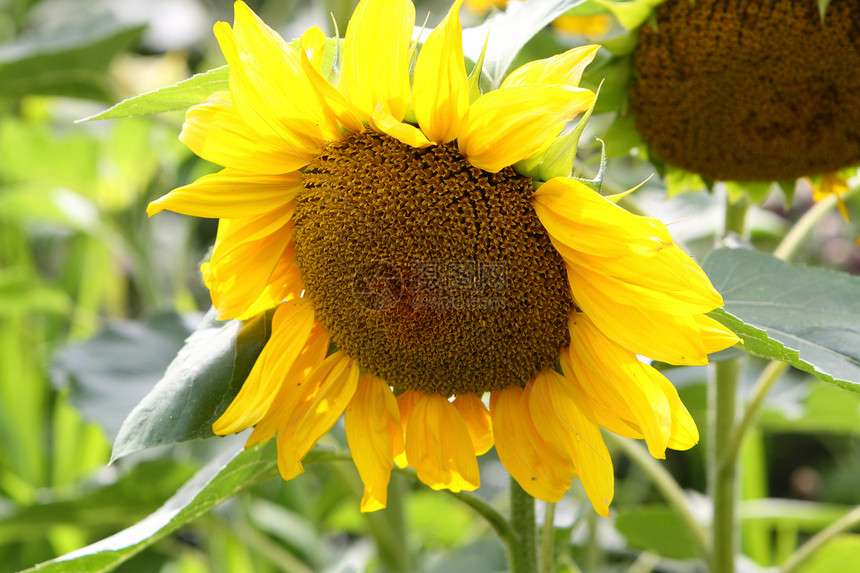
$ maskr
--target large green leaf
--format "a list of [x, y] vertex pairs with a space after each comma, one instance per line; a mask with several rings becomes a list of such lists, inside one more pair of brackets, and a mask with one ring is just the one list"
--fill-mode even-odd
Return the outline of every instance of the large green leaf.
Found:
[[225, 65], [193, 76], [174, 85], [165, 87], [129, 98], [95, 115], [86, 118], [80, 121], [123, 118], [177, 110], [183, 110], [200, 103], [215, 91], [228, 89], [229, 67]]
[[47, 30], [38, 35], [19, 39], [12, 43], [0, 46], [0, 95], [15, 96], [34, 94], [69, 96], [107, 101], [111, 99], [111, 90], [107, 80], [107, 69], [112, 58], [135, 42], [143, 29], [142, 25], [130, 27], [107, 17], [86, 19], [70, 23], [58, 30]]
[[767, 358], [785, 361], [796, 367], [848, 389], [860, 392], [860, 278], [837, 272], [787, 263], [770, 255], [751, 250], [722, 248], [712, 252], [703, 263], [704, 269], [725, 300], [725, 310], [717, 310], [711, 315], [736, 332], [743, 339], [745, 351]]
[[211, 425], [224, 411], [240, 389], [270, 334], [272, 312], [263, 313], [244, 323], [236, 320], [218, 321], [213, 308], [204, 318], [200, 326], [188, 339], [161, 379], [152, 390], [134, 409], [122, 425], [113, 448], [112, 459], [147, 448], [212, 437]]
[[26, 572], [64, 573], [103, 572], [110, 571], [144, 549], [183, 525], [199, 517], [220, 503], [241, 491], [277, 474], [275, 443], [271, 441], [239, 453], [232, 451], [215, 459], [200, 471], [155, 512], [136, 524], [110, 537], [51, 561], [38, 565]]
[[582, 3], [586, 0], [529, 0], [525, 2], [513, 2], [508, 5], [506, 10], [489, 18], [481, 25], [463, 30], [463, 45], [464, 55], [473, 61], [478, 61], [486, 42], [486, 53], [483, 66], [483, 71], [493, 88], [498, 87], [518, 52], [531, 38], [556, 18], [576, 6]]

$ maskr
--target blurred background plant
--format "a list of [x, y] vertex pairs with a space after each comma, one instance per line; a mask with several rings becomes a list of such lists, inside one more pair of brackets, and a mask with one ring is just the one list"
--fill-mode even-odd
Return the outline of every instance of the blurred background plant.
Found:
[[[127, 455], [106, 466], [122, 421], [156, 383], [210, 305], [197, 268], [214, 239], [215, 222], [167, 214], [147, 221], [147, 202], [216, 168], [189, 153], [177, 140], [184, 113], [176, 110], [142, 118], [74, 123], [122, 99], [173, 83], [223, 64], [210, 31], [215, 20], [232, 20], [229, 0], [40, 0], [0, 0], [0, 571], [18, 571], [124, 531], [112, 541], [79, 554], [91, 556], [84, 570], [192, 572], [365, 570], [490, 572], [506, 570], [505, 550], [486, 521], [468, 507], [469, 498], [430, 491], [405, 474], [394, 475], [390, 508], [375, 514], [358, 513], [361, 484], [352, 463], [341, 463], [331, 451], [345, 448], [345, 436], [337, 427], [306, 475], [287, 483], [275, 478], [272, 453], [264, 448], [232, 474], [216, 472], [241, 446], [243, 438], [191, 441]], [[658, 169], [659, 173], [626, 201], [626, 206], [670, 222], [673, 235], [701, 260], [724, 235], [724, 205], [743, 205], [739, 239], [770, 253], [813, 205], [810, 180], [784, 180], [779, 184], [714, 184], [652, 158], [626, 111], [637, 28], [649, 18], [655, 1], [604, 2], [580, 5], [529, 40], [513, 64], [545, 57], [599, 35], [608, 45], [585, 78], [594, 87], [606, 81], [580, 147], [580, 176], [595, 177], [600, 170], [600, 136], [606, 145], [608, 165], [602, 191], [610, 194], [634, 186]], [[805, 541], [860, 505], [860, 396], [794, 368], [772, 376], [764, 359], [750, 358], [740, 377], [739, 396], [747, 396], [764, 370], [774, 383], [742, 444], [738, 515], [742, 569], [753, 571], [783, 563]], [[613, 441], [618, 482], [611, 520], [597, 517], [576, 487], [556, 506], [538, 505], [538, 521], [551, 520], [541, 539], [551, 556], [543, 571], [701, 571], [701, 541], [685, 519], [710, 522], [708, 438], [704, 430], [702, 444], [688, 452], [671, 452], [665, 463], [643, 460], [634, 444]], [[860, 264], [857, 246], [860, 195], [844, 192], [844, 203], [853, 224], [842, 219], [831, 201], [803, 236], [793, 260], [858, 274]], [[248, 4], [287, 39], [314, 25], [344, 33], [352, 1], [267, 0]], [[666, 370], [702, 430], [708, 427], [708, 368], [686, 367]], [[843, 534], [800, 566], [801, 571], [843, 571], [845, 563], [860, 563], [860, 534]], [[481, 457], [483, 484], [477, 495], [489, 506], [505, 510], [507, 475], [492, 454]], [[415, 2], [431, 28], [449, 7], [445, 0]], [[848, 316], [860, 314], [860, 294], [845, 299]], [[673, 476], [687, 509], [681, 513], [666, 475]], [[856, 188], [856, 166], [839, 175]], [[125, 530], [151, 514], [148, 527]], [[483, 22], [478, 1], [470, 23]]]

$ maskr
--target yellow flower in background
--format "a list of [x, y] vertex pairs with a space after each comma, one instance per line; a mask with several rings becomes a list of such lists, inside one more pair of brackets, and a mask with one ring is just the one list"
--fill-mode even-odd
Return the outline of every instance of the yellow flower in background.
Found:
[[409, 0], [362, 0], [347, 27], [340, 78], [333, 85], [322, 65], [326, 40], [316, 27], [289, 45], [241, 2], [236, 2], [234, 26], [219, 21], [214, 31], [230, 68], [230, 88], [189, 109], [180, 139], [198, 155], [225, 168], [152, 202], [149, 215], [165, 210], [220, 219], [214, 252], [202, 270], [220, 319], [247, 318], [275, 306], [271, 337], [238, 395], [212, 428], [221, 435], [254, 427], [248, 446], [277, 437], [279, 471], [287, 481], [303, 471], [301, 460], [344, 412], [347, 440], [365, 487], [362, 511], [385, 508], [391, 467], [411, 465], [423, 482], [435, 489], [472, 490], [480, 486], [477, 457], [495, 446], [501, 461], [527, 493], [545, 501], [558, 501], [578, 476], [597, 512], [606, 516], [613, 493], [613, 467], [598, 426], [646, 442], [652, 455], [663, 458], [666, 448], [687, 449], [699, 440], [696, 428], [673, 386], [636, 354], [674, 364], [706, 364], [707, 354], [735, 344], [736, 336], [702, 314], [723, 303], [700, 268], [674, 244], [661, 221], [630, 214], [574, 179], [556, 178], [539, 185], [510, 166], [545, 151], [570, 120], [591, 105], [595, 94], [576, 85], [597, 47], [582, 47], [517, 68], [498, 88], [472, 101], [462, 53], [459, 0], [421, 47], [410, 79], [414, 8]]
[[[553, 20], [551, 24], [552, 28], [561, 33], [579, 36], [586, 38], [599, 38], [605, 36], [610, 30], [612, 26], [612, 19], [609, 14], [600, 13], [592, 15], [565, 14]], [[504, 9], [508, 4], [508, 0], [465, 0], [465, 5], [470, 12], [482, 16], [493, 8]]]

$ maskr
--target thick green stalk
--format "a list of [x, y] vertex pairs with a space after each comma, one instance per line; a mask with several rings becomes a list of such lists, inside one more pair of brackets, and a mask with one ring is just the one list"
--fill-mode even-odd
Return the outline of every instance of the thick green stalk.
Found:
[[554, 548], [555, 534], [554, 523], [555, 503], [547, 503], [543, 526], [541, 532], [541, 550], [540, 554], [541, 568], [541, 573], [554, 573], [555, 569]]
[[519, 486], [519, 484], [511, 477], [510, 484], [510, 521], [515, 534], [514, 539], [508, 545], [511, 573], [538, 573], [535, 516], [535, 500]]
[[715, 378], [709, 389], [710, 440], [709, 463], [709, 488], [713, 502], [712, 545], [710, 573], [734, 573], [734, 560], [737, 550], [737, 522], [736, 518], [737, 492], [736, 484], [737, 472], [737, 458], [726, 459], [725, 453], [734, 427], [737, 405], [737, 388], [741, 362], [737, 359], [717, 363]]

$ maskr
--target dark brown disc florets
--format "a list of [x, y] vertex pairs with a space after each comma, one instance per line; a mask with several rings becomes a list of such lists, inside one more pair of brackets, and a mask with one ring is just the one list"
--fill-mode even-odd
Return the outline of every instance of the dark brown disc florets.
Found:
[[657, 28], [644, 24], [634, 59], [637, 77], [632, 89], [631, 109], [638, 129], [655, 154], [670, 163], [714, 180], [760, 181], [789, 180], [802, 176], [831, 172], [860, 163], [860, 33], [860, 0], [832, 0], [823, 23], [815, 0], [668, 0], [657, 9]]
[[385, 135], [365, 131], [328, 146], [304, 171], [304, 189], [299, 195], [295, 217], [296, 259], [318, 319], [328, 328], [334, 342], [369, 371], [398, 387], [445, 395], [481, 392], [523, 384], [557, 359], [559, 348], [568, 343], [567, 316], [573, 304], [562, 263], [531, 205], [532, 181], [507, 168], [493, 175], [471, 166], [452, 143], [418, 150]]

